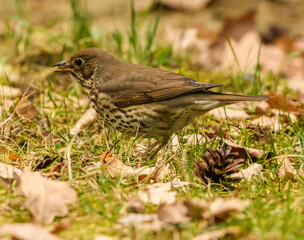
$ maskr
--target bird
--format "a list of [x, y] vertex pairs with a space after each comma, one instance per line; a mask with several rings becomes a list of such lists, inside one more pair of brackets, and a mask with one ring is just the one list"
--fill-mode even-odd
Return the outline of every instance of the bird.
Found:
[[148, 66], [125, 63], [119, 60], [106, 51], [98, 48], [87, 48], [78, 51], [67, 60], [61, 61], [53, 65], [57, 72], [67, 72], [82, 86], [88, 97], [91, 105], [102, 119], [118, 131], [131, 136], [139, 136], [145, 138], [155, 138], [156, 141], [152, 148], [146, 152], [145, 157], [152, 159], [168, 142], [172, 134], [180, 130], [187, 125], [193, 122], [195, 118], [204, 114], [213, 109], [242, 101], [265, 101], [265, 96], [242, 95], [236, 94], [227, 94], [210, 91], [211, 88], [218, 87], [223, 84], [209, 84], [200, 82], [183, 75]]

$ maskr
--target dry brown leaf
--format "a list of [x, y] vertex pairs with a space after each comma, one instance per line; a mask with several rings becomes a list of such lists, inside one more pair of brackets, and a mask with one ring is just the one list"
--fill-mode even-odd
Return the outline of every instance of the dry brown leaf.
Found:
[[197, 11], [205, 7], [211, 0], [190, 0], [192, 1], [186, 0], [155, 0], [155, 1], [164, 5], [169, 8], [171, 8], [180, 11]]
[[21, 157], [16, 154], [15, 153], [13, 150], [10, 150], [4, 147], [0, 147], [0, 154], [3, 153], [7, 156], [9, 160], [14, 161], [24, 160], [21, 158], [23, 157]]
[[205, 233], [198, 235], [191, 240], [212, 240], [221, 239], [226, 236], [228, 235], [232, 237], [230, 238], [233, 239], [232, 236], [238, 235], [240, 233], [240, 229], [235, 227], [229, 227], [221, 229], [220, 229]]
[[235, 17], [227, 17], [224, 22], [221, 30], [218, 35], [219, 35], [220, 39], [225, 41], [228, 37], [238, 41], [247, 33], [254, 30], [255, 28], [256, 15], [257, 11], [253, 9]]
[[143, 201], [142, 201], [138, 195], [132, 195], [125, 204], [125, 209], [126, 207], [127, 211], [134, 213], [144, 213], [145, 211], [145, 205]]
[[169, 165], [163, 163], [164, 159], [160, 158], [158, 160], [156, 163], [155, 167], [142, 167], [135, 169], [131, 167], [126, 165], [114, 155], [113, 156], [111, 152], [106, 151], [101, 155], [100, 159], [102, 163], [106, 166], [106, 170], [110, 175], [110, 176], [114, 178], [121, 177], [122, 175], [126, 178], [132, 177], [130, 176], [136, 177], [136, 181], [148, 180], [151, 182], [156, 182], [161, 180], [162, 179], [171, 172], [169, 168]]
[[232, 147], [231, 152], [236, 152], [238, 153], [240, 158], [247, 159], [247, 154], [248, 154], [252, 157], [250, 158], [258, 159], [263, 157], [266, 153], [262, 150], [251, 148], [247, 148], [236, 144], [230, 141], [225, 139], [224, 142], [225, 147]]
[[66, 166], [65, 162], [59, 162], [61, 163], [57, 163], [49, 168], [44, 174], [43, 172], [43, 176], [48, 177], [53, 177], [57, 178], [61, 176], [63, 172], [66, 167]]
[[149, 222], [158, 221], [158, 217], [157, 214], [140, 214], [132, 213], [127, 216], [120, 219], [119, 222], [120, 223], [124, 225], [130, 225], [130, 224], [134, 225], [145, 222]]
[[259, 103], [258, 104], [255, 109], [255, 113], [258, 115], [265, 115], [269, 117], [273, 115], [272, 111], [271, 110], [270, 105], [265, 101]]
[[247, 207], [250, 203], [249, 201], [244, 201], [237, 199], [229, 199], [217, 198], [215, 201], [210, 204], [209, 211], [203, 213], [203, 217], [211, 222], [216, 222], [214, 223], [226, 221], [229, 218], [235, 213], [243, 211], [243, 209]]
[[233, 109], [229, 107], [224, 108], [220, 108], [214, 109], [207, 113], [219, 119], [223, 119], [224, 120], [228, 117], [232, 119], [246, 119], [250, 118], [250, 116], [245, 110], [239, 109]]
[[[257, 62], [259, 51], [260, 39], [259, 35], [256, 31], [252, 30], [243, 34], [240, 40], [238, 41], [234, 39], [230, 39], [233, 50], [233, 52], [228, 42], [224, 42], [222, 54], [220, 61], [220, 65], [222, 68], [226, 68], [230, 69], [234, 72], [242, 71], [246, 72], [250, 71], [255, 68]], [[235, 55], [238, 60], [237, 62], [235, 59]]]
[[16, 107], [16, 111], [19, 117], [22, 117], [29, 120], [33, 120], [36, 116], [38, 112], [37, 108], [25, 97], [23, 97], [19, 102], [17, 106]]
[[188, 209], [185, 205], [184, 203], [177, 201], [173, 203], [162, 203], [158, 208], [157, 213], [159, 220], [163, 221], [170, 224], [178, 224], [184, 222], [188, 222], [192, 219], [188, 216]]
[[75, 190], [71, 188], [67, 182], [57, 181], [51, 180], [43, 177], [38, 173], [26, 172], [16, 177], [17, 183], [17, 190], [19, 194], [25, 196], [25, 206], [32, 214], [34, 218], [36, 223], [51, 223], [56, 216], [65, 216], [68, 212], [67, 204], [73, 203], [77, 200], [77, 196]]
[[16, 98], [20, 93], [20, 89], [15, 88], [3, 85], [1, 85], [0, 88], [0, 97], [7, 98]]
[[3, 236], [7, 236], [8, 233], [11, 237], [10, 239], [31, 240], [59, 240], [61, 239], [47, 231], [47, 230], [37, 225], [30, 223], [23, 223], [19, 224], [6, 224], [1, 226], [0, 229], [0, 237]]
[[22, 174], [22, 171], [19, 169], [12, 166], [8, 164], [2, 163], [0, 161], [0, 178], [7, 179], [14, 179], [15, 175], [19, 175]]
[[106, 170], [110, 175], [110, 176], [114, 178], [119, 177], [123, 175], [127, 177], [131, 176], [134, 174], [134, 170], [132, 167], [128, 166], [126, 166], [123, 162], [118, 159], [117, 159], [116, 155], [112, 155], [112, 153], [107, 151], [106, 151], [101, 155], [100, 159], [101, 163], [105, 164], [106, 168]]
[[280, 166], [277, 173], [279, 175], [277, 176], [288, 178], [286, 179], [290, 179], [297, 175], [297, 172], [293, 167], [290, 162], [289, 158], [285, 156], [278, 156], [277, 159], [277, 161]]
[[262, 171], [263, 167], [261, 164], [253, 163], [248, 168], [240, 170], [239, 172], [230, 175], [231, 180], [232, 179], [245, 179], [246, 181], [250, 181], [253, 176], [260, 176], [262, 175]]
[[292, 89], [292, 90], [296, 92], [301, 92], [299, 93], [304, 94], [304, 77], [294, 77], [290, 79], [287, 82], [287, 86]]
[[145, 203], [152, 203], [156, 205], [158, 205], [162, 203], [171, 203], [175, 202], [177, 193], [175, 191], [171, 191], [172, 189], [172, 185], [169, 181], [168, 183], [161, 183], [146, 185], [146, 190], [140, 190], [138, 194], [141, 200]]
[[161, 221], [155, 221], [151, 222], [146, 222], [138, 224], [137, 224], [136, 228], [142, 230], [152, 232], [156, 232], [163, 228], [167, 226], [167, 224]]
[[118, 239], [113, 237], [102, 235], [101, 235], [100, 234], [96, 236], [94, 240], [115, 240]]
[[151, 7], [153, 6], [154, 2], [154, 0], [135, 0], [134, 2], [134, 6], [135, 12], [138, 12], [136, 13], [141, 12], [147, 10]]
[[252, 120], [251, 123], [251, 124], [256, 125], [261, 125], [261, 126], [269, 128], [275, 130], [273, 131], [278, 131], [282, 128], [281, 125], [282, 125], [278, 117], [270, 117], [263, 115], [258, 118]]
[[299, 105], [299, 101], [297, 101], [288, 96], [287, 96], [283, 93], [276, 93], [270, 92], [269, 94], [271, 97], [271, 99], [267, 102], [270, 106], [272, 108], [283, 110], [287, 112], [304, 112], [303, 108], [300, 108]]
[[98, 115], [96, 111], [91, 107], [90, 109], [86, 111], [84, 115], [79, 119], [75, 125], [71, 130], [70, 133], [73, 135], [77, 135], [82, 129], [91, 124], [95, 122], [96, 122], [97, 116]]

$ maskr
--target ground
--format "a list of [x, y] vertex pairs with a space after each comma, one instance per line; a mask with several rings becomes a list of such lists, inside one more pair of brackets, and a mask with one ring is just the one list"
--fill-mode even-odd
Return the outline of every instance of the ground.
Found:
[[[192, 12], [153, 7], [139, 8], [137, 0], [134, 7], [127, 1], [89, 1], [85, 3], [77, 0], [53, 2], [47, 1], [19, 1], [2, 4], [0, 15], [3, 20], [0, 24], [0, 114], [0, 236], [14, 236], [10, 239], [67, 239], [106, 239], [105, 236], [120, 239], [216, 239], [298, 239], [304, 238], [303, 186], [303, 148], [304, 144], [303, 91], [303, 13], [304, 5], [299, 1], [258, 1], [254, 4], [241, 1], [212, 1], [202, 9]], [[260, 103], [242, 103], [211, 112], [174, 135], [168, 145], [155, 159], [147, 161], [138, 156], [153, 140], [125, 136], [106, 125], [89, 110], [89, 102], [82, 88], [67, 75], [54, 73], [53, 64], [67, 58], [79, 49], [92, 46], [103, 48], [123, 61], [157, 67], [183, 74], [203, 82], [225, 84], [215, 91], [272, 96], [272, 100]]]

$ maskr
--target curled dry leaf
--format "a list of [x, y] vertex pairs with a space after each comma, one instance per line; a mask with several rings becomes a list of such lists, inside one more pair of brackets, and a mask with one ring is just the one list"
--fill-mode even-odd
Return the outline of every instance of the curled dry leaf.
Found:
[[114, 178], [121, 177], [122, 175], [126, 178], [128, 178], [132, 176], [136, 178], [136, 181], [149, 180], [150, 182], [154, 182], [159, 181], [162, 179], [171, 172], [169, 168], [169, 165], [163, 163], [164, 159], [160, 158], [158, 160], [155, 166], [151, 168], [147, 167], [142, 167], [135, 169], [131, 167], [126, 165], [114, 155], [113, 156], [111, 152], [106, 151], [101, 155], [100, 159], [102, 163], [106, 166], [106, 170], [110, 175], [110, 176]]
[[303, 108], [300, 107], [300, 105], [299, 101], [297, 101], [289, 96], [287, 96], [283, 93], [276, 93], [270, 92], [269, 94], [272, 98], [267, 102], [270, 106], [272, 108], [283, 110], [287, 112], [297, 112], [302, 113], [304, 112]]
[[225, 148], [230, 147], [231, 147], [231, 152], [238, 153], [240, 158], [247, 159], [248, 157], [247, 153], [248, 154], [249, 154], [251, 158], [255, 160], [263, 157], [266, 153], [262, 150], [251, 148], [247, 148], [236, 144], [230, 141], [225, 139], [224, 142]]
[[31, 223], [24, 223], [20, 224], [6, 224], [1, 226], [0, 229], [0, 237], [3, 236], [7, 236], [8, 233], [12, 238], [10, 239], [30, 240], [59, 240], [61, 239], [39, 226]]
[[262, 175], [262, 171], [263, 167], [261, 164], [253, 163], [247, 168], [243, 170], [243, 169], [236, 173], [230, 175], [229, 178], [234, 179], [245, 179], [246, 181], [250, 181], [253, 176], [260, 176]]
[[290, 179], [294, 177], [295, 176], [297, 176], [297, 172], [293, 167], [290, 162], [289, 158], [285, 156], [278, 156], [277, 158], [277, 162], [279, 165], [280, 166], [277, 173], [279, 175], [277, 176], [288, 178], [286, 179]]
[[17, 106], [16, 107], [16, 111], [19, 117], [22, 117], [29, 120], [33, 120], [36, 116], [38, 112], [37, 108], [25, 97], [23, 97], [19, 102]]
[[229, 239], [234, 239], [233, 235], [234, 236], [237, 235], [240, 233], [240, 229], [236, 227], [229, 227], [225, 228], [212, 231], [198, 235], [191, 240], [210, 240], [221, 239], [228, 235], [232, 237], [228, 238]]
[[149, 222], [158, 221], [158, 217], [157, 214], [138, 214], [132, 213], [127, 216], [120, 219], [119, 222], [120, 223], [124, 225], [128, 225], [132, 224], [134, 225], [145, 222]]
[[166, 7], [181, 11], [197, 11], [204, 8], [211, 0], [190, 0], [192, 1], [186, 0], [156, 0], [156, 2], [158, 2], [166, 6]]
[[145, 211], [145, 205], [143, 201], [142, 201], [138, 195], [132, 195], [129, 200], [125, 203], [125, 207], [127, 210], [128, 211], [134, 213], [144, 213]]
[[261, 126], [269, 128], [274, 130], [275, 131], [279, 131], [281, 129], [281, 125], [282, 125], [279, 118], [277, 117], [270, 117], [263, 115], [251, 121], [251, 124], [256, 125], [261, 125]]
[[177, 201], [173, 203], [162, 203], [158, 208], [157, 213], [159, 220], [163, 221], [170, 224], [178, 224], [184, 222], [188, 222], [192, 219], [188, 216], [188, 212], [189, 212], [187, 207], [184, 203]]
[[9, 87], [10, 86], [1, 85], [0, 88], [0, 96], [6, 98], [13, 98], [17, 97], [20, 93], [20, 89]]
[[17, 189], [19, 194], [25, 196], [25, 206], [32, 214], [34, 218], [36, 223], [51, 223], [56, 216], [65, 216], [68, 212], [67, 204], [75, 202], [77, 198], [76, 192], [69, 186], [67, 182], [57, 181], [51, 180], [43, 177], [37, 172], [32, 173], [26, 172], [16, 177], [17, 183]]
[[133, 174], [134, 173], [134, 169], [132, 167], [128, 166], [126, 166], [123, 162], [118, 159], [117, 159], [116, 155], [112, 155], [112, 152], [106, 151], [101, 155], [100, 159], [101, 163], [106, 165], [106, 169], [112, 178], [119, 177], [122, 175], [129, 176]]
[[269, 117], [273, 115], [272, 110], [271, 112], [270, 104], [269, 106], [268, 102], [263, 101], [263, 102], [258, 103], [256, 107], [255, 108], [255, 113], [258, 115], [265, 115]]
[[94, 240], [114, 240], [118, 238], [116, 238], [103, 235], [97, 235]]
[[158, 205], [162, 203], [171, 203], [175, 202], [177, 193], [175, 191], [171, 191], [172, 189], [172, 185], [169, 181], [168, 183], [161, 183], [146, 185], [146, 190], [143, 190], [139, 191], [138, 195], [143, 202], [146, 203], [152, 203], [156, 205]]
[[240, 109], [234, 109], [227, 107], [224, 109], [225, 108], [221, 108], [213, 109], [207, 113], [219, 119], [221, 119], [225, 120], [227, 117], [227, 116], [232, 119], [246, 119], [250, 118], [250, 115], [245, 112], [247, 111]]
[[92, 108], [90, 108], [90, 109], [86, 111], [84, 115], [79, 119], [75, 125], [71, 130], [70, 133], [73, 135], [77, 135], [82, 129], [91, 124], [95, 122], [97, 118], [97, 112]]
[[8, 189], [9, 188], [10, 188], [12, 181], [10, 180], [14, 179], [15, 175], [19, 175], [22, 174], [22, 171], [19, 169], [12, 166], [8, 164], [5, 164], [0, 162], [0, 186], [3, 186]]
[[43, 157], [45, 158], [39, 162], [33, 169], [35, 171], [41, 170], [46, 168], [52, 164], [53, 162], [59, 160], [57, 161], [62, 162], [62, 158], [59, 158], [58, 160], [58, 156], [52, 157], [51, 157], [47, 155], [48, 156]]
[[236, 199], [227, 199], [217, 198], [215, 201], [210, 204], [209, 211], [203, 213], [203, 217], [209, 221], [210, 222], [216, 222], [214, 223], [226, 221], [229, 218], [235, 213], [243, 211], [243, 209], [247, 207], [250, 203], [249, 201], [244, 201]]
[[2, 153], [6, 155], [8, 159], [12, 161], [16, 161], [23, 160], [22, 157], [21, 157], [16, 154], [15, 153], [13, 150], [8, 149], [4, 147], [0, 147], [0, 154]]
[[14, 179], [15, 175], [19, 175], [22, 174], [22, 171], [19, 169], [12, 166], [13, 165], [5, 164], [0, 162], [0, 178], [5, 179]]

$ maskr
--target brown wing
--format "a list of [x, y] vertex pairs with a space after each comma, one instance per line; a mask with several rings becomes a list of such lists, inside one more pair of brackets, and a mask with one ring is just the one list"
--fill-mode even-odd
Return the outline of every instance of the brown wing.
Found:
[[101, 85], [99, 90], [113, 97], [115, 105], [119, 107], [124, 106], [134, 105], [165, 100], [176, 97], [180, 95], [193, 93], [194, 92], [203, 91], [213, 87], [219, 86], [222, 84], [204, 84], [182, 75], [173, 73], [158, 69], [143, 66], [129, 65], [133, 69], [128, 71], [128, 73], [106, 82]]

